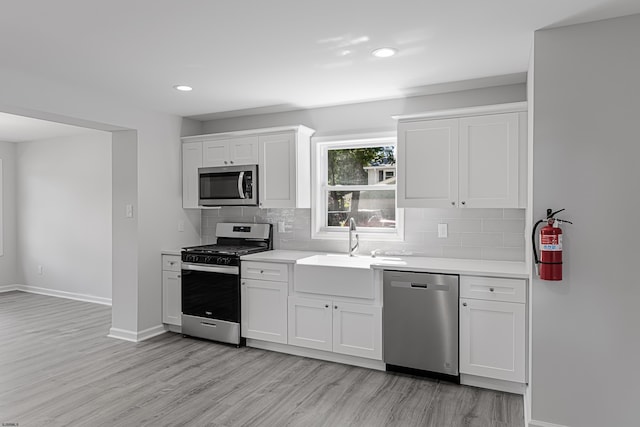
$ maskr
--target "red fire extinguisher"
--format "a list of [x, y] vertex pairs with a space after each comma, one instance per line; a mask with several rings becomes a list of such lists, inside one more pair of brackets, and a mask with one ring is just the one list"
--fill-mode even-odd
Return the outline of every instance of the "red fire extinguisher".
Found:
[[[555, 215], [565, 210], [565, 208], [554, 212], [550, 209], [547, 209], [547, 217], [537, 222], [533, 228], [532, 241], [534, 257], [538, 274], [541, 280], [556, 281], [562, 280], [562, 239], [563, 235], [560, 226], [561, 223], [566, 223], [573, 224], [566, 220], [556, 219]], [[542, 228], [539, 235], [540, 258], [538, 258], [535, 242], [536, 231], [538, 226], [546, 221], [547, 225]]]

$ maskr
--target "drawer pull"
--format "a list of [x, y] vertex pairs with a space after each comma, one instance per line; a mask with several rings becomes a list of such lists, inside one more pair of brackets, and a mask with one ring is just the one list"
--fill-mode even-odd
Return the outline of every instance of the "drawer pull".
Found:
[[467, 303], [465, 302], [462, 304], [465, 308], [467, 305]]
[[494, 292], [494, 288], [492, 287], [488, 289], [491, 291], [489, 292]]

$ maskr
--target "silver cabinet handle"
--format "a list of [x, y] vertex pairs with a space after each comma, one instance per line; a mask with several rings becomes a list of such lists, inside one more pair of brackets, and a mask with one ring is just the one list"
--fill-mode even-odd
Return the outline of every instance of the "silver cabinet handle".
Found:
[[228, 164], [228, 163], [225, 159], [224, 164]]
[[465, 308], [467, 305], [467, 303], [465, 302], [462, 304]]
[[452, 206], [455, 206], [455, 202], [453, 200], [451, 203]]
[[246, 285], [246, 282], [243, 282], [240, 284], [245, 285]]
[[492, 287], [488, 289], [491, 291], [489, 292], [494, 292], [494, 288]]
[[264, 270], [260, 270], [260, 274], [264, 274]]
[[329, 305], [327, 304], [325, 304], [325, 308], [329, 308]]
[[462, 201], [461, 204], [464, 205], [467, 203], [464, 201]]
[[334, 309], [338, 309], [338, 306], [336, 305], [335, 304]]
[[234, 164], [234, 162], [232, 161], [230, 161], [230, 164]]
[[177, 278], [181, 278], [181, 275], [177, 275]]

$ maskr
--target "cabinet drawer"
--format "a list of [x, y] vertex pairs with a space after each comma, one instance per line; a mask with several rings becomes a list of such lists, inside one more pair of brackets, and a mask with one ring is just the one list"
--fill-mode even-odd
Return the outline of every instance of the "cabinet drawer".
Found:
[[241, 271], [241, 277], [244, 279], [249, 279], [266, 280], [284, 282], [288, 282], [288, 264], [256, 262], [244, 262], [242, 262]]
[[167, 271], [181, 271], [181, 257], [177, 255], [162, 255], [162, 270]]
[[522, 279], [495, 278], [485, 277], [460, 276], [460, 298], [466, 298], [509, 302], [526, 303], [526, 280]]

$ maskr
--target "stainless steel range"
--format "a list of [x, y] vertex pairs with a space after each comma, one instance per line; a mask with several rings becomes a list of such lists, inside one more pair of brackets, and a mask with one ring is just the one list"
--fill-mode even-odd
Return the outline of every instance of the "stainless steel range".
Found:
[[228, 223], [218, 223], [216, 229], [217, 244], [182, 248], [182, 333], [186, 335], [239, 345], [243, 344], [240, 334], [240, 256], [272, 249], [272, 224]]

